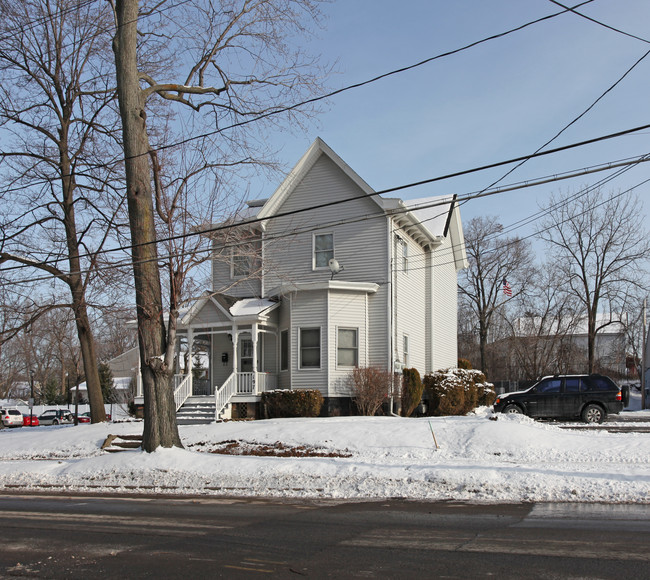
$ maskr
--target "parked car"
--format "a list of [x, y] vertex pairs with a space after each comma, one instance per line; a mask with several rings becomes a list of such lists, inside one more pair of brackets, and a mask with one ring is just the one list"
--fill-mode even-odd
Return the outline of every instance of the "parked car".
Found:
[[587, 423], [601, 423], [606, 420], [608, 414], [618, 414], [624, 407], [622, 391], [611, 378], [601, 375], [591, 375], [558, 375], [544, 377], [527, 390], [499, 395], [496, 400], [493, 407], [496, 412], [509, 413], [521, 413], [531, 417], [550, 418], [580, 418]]
[[26, 426], [38, 426], [40, 423], [37, 415], [33, 415], [26, 414], [28, 415], [23, 415], [23, 425]]
[[[80, 414], [78, 418], [78, 422], [83, 423], [90, 423], [91, 421], [91, 416], [90, 412], [86, 412], [81, 414]], [[107, 413], [105, 414], [106, 420], [107, 421], [111, 421], [111, 414]]]
[[90, 423], [91, 421], [90, 414], [91, 413], [88, 412], [77, 415], [77, 419], [78, 423]]
[[15, 409], [10, 408], [8, 409], [2, 408], [4, 409], [0, 409], [0, 414], [1, 420], [3, 425], [7, 427], [21, 427], [23, 424], [23, 417], [21, 412], [14, 408]]
[[48, 425], [69, 424], [74, 422], [74, 418], [71, 412], [65, 409], [50, 409], [41, 414], [38, 418], [41, 425]]

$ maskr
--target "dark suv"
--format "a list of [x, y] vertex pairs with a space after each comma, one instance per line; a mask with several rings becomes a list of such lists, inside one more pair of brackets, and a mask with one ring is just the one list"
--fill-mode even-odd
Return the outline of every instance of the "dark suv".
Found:
[[51, 425], [68, 424], [74, 422], [74, 418], [70, 411], [66, 409], [50, 409], [42, 413], [38, 418], [41, 425]]
[[493, 407], [496, 412], [511, 413], [522, 413], [532, 417], [555, 418], [580, 418], [587, 423], [602, 423], [610, 412], [616, 414], [622, 410], [624, 405], [621, 389], [609, 377], [593, 374], [591, 375], [559, 375], [544, 377], [527, 390], [505, 394], [498, 396]]

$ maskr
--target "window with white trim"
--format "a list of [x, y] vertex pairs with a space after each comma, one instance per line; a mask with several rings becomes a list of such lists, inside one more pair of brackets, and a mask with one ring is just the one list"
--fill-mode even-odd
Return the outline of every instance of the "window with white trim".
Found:
[[280, 370], [284, 371], [288, 370], [289, 366], [289, 330], [282, 330], [280, 334]]
[[337, 337], [337, 366], [354, 367], [358, 366], [358, 328], [338, 328]]
[[402, 239], [401, 244], [402, 248], [402, 270], [405, 274], [406, 273], [408, 272], [409, 260], [408, 250], [409, 250], [407, 241]]
[[300, 367], [305, 369], [316, 368], [320, 368], [321, 348], [321, 332], [319, 326], [314, 328], [300, 328], [299, 338], [300, 342]]
[[252, 244], [247, 244], [240, 246], [231, 247], [231, 278], [241, 278], [250, 275], [252, 271], [253, 255], [254, 250]]
[[403, 335], [403, 363], [404, 367], [408, 368], [409, 366], [409, 339], [408, 335]]
[[313, 269], [328, 268], [329, 264], [329, 260], [334, 258], [334, 237], [332, 233], [327, 234], [314, 234], [313, 239]]

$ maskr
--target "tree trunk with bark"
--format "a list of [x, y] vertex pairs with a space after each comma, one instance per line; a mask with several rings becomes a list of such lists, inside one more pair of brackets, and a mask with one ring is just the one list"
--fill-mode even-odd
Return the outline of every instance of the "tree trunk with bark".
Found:
[[136, 296], [138, 335], [144, 396], [144, 419], [143, 448], [150, 453], [158, 447], [182, 447], [176, 422], [172, 380], [174, 359], [170, 357], [163, 316], [162, 295], [157, 254], [148, 141], [144, 96], [139, 83], [139, 74], [136, 61], [138, 1], [118, 0], [116, 6], [118, 24], [113, 46], [116, 58], [117, 88], [122, 125], [127, 187], [127, 197], [132, 245], [132, 256]]

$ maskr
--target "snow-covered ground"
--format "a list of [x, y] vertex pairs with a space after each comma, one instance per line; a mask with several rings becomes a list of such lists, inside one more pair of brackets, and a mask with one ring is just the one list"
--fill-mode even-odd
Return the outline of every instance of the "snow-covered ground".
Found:
[[[0, 491], [22, 489], [77, 491], [95, 491], [283, 497], [363, 498], [399, 497], [416, 499], [482, 502], [554, 501], [650, 503], [650, 433], [609, 433], [604, 431], [566, 430], [551, 422], [537, 422], [522, 416], [493, 415], [489, 409], [479, 409], [475, 414], [463, 417], [409, 419], [392, 417], [351, 417], [228, 422], [203, 426], [183, 426], [179, 427], [185, 449], [162, 449], [150, 454], [135, 449], [112, 454], [100, 449], [108, 434], [127, 435], [142, 434], [142, 423], [133, 421], [93, 425], [39, 427], [0, 430]], [[323, 456], [289, 457], [227, 455], [210, 452], [230, 446], [242, 449], [285, 448], [293, 455], [308, 449]], [[650, 411], [625, 411], [627, 420], [636, 417], [650, 419]], [[631, 409], [639, 408], [638, 398], [632, 399]]]

